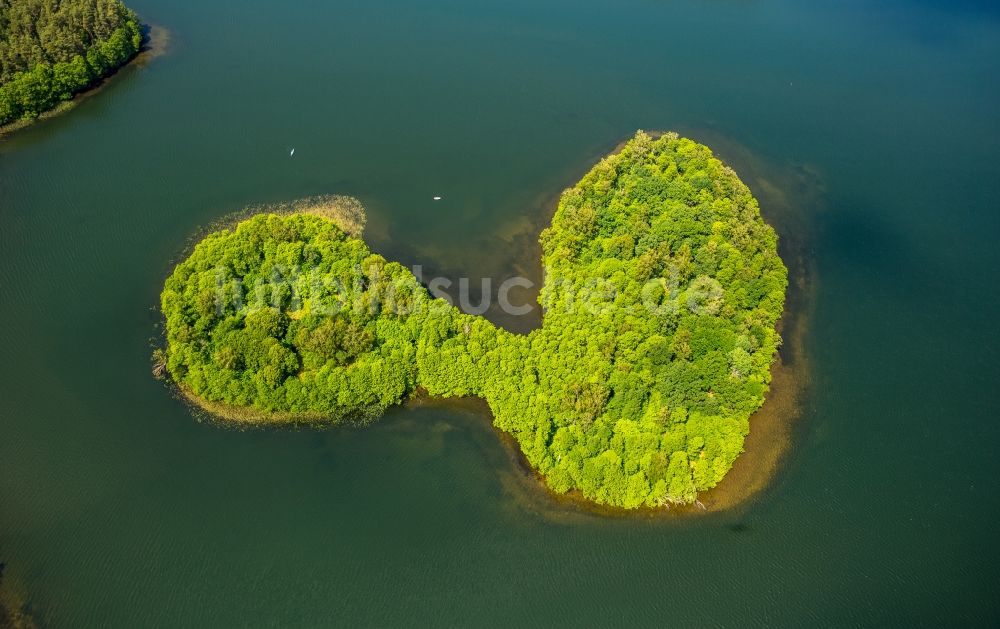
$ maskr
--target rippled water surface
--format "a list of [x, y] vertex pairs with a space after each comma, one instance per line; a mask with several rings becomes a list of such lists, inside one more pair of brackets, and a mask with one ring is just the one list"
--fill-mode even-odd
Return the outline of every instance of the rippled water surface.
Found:
[[[53, 627], [141, 627], [429, 623], [467, 625], [630, 623], [693, 626], [996, 625], [1000, 584], [998, 444], [996, 329], [1000, 195], [1000, 14], [987, 2], [689, 2], [550, 0], [302, 2], [134, 0], [142, 18], [171, 32], [165, 54], [121, 74], [70, 112], [0, 141], [0, 558], [42, 622]], [[477, 406], [434, 404], [398, 409], [369, 429], [237, 432], [200, 421], [148, 373], [159, 287], [187, 240], [202, 227], [242, 207], [324, 193], [354, 194], [370, 208], [369, 241], [384, 255], [434, 272], [502, 277], [518, 271], [537, 275], [534, 241], [559, 192], [635, 129], [674, 129], [709, 144], [753, 187], [789, 251], [805, 255], [812, 312], [804, 342], [811, 385], [792, 433], [792, 448], [769, 487], [735, 510], [689, 518], [625, 519], [563, 513], [531, 492]]]

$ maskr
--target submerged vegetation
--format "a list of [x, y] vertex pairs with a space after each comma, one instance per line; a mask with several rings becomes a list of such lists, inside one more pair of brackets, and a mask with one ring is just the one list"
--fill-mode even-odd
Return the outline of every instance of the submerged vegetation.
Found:
[[9, 587], [5, 578], [5, 564], [0, 561], [0, 629], [34, 629], [39, 626], [31, 612], [30, 605], [24, 600], [22, 593]]
[[35, 117], [88, 88], [126, 63], [139, 51], [142, 39], [139, 23], [134, 13], [117, 0], [0, 0], [0, 125]]
[[487, 399], [498, 428], [513, 434], [525, 456], [554, 492], [576, 492], [594, 502], [626, 508], [692, 502], [700, 491], [716, 486], [741, 451], [750, 415], [763, 403], [779, 338], [774, 327], [782, 311], [788, 274], [776, 251], [776, 233], [764, 223], [749, 189], [704, 146], [670, 133], [655, 139], [641, 132], [564, 193], [550, 227], [540, 235], [545, 281], [539, 298], [544, 310], [544, 326], [524, 336], [512, 334], [430, 295], [407, 268], [371, 253], [363, 242], [317, 213], [261, 214], [206, 237], [167, 279], [161, 298], [167, 341], [161, 364], [186, 393], [210, 407], [240, 408], [265, 421], [370, 419], [421, 389], [438, 396], [477, 396]]

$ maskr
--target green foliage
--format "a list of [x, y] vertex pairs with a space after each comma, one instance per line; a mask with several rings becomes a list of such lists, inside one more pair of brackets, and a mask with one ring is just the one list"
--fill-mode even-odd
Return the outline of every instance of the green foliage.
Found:
[[0, 0], [0, 126], [21, 118], [32, 118], [86, 89], [124, 64], [138, 52], [141, 45], [140, 27], [136, 15], [117, 0], [63, 0], [56, 2], [41, 0]]
[[550, 227], [541, 234], [545, 282], [539, 299], [545, 309], [544, 326], [525, 336], [514, 335], [431, 297], [406, 269], [369, 252], [365, 245], [319, 215], [260, 215], [204, 239], [167, 280], [161, 299], [167, 323], [166, 368], [180, 385], [205, 400], [276, 413], [321, 413], [332, 419], [373, 416], [422, 387], [435, 396], [483, 396], [491, 406], [497, 426], [515, 436], [528, 460], [557, 492], [575, 491], [596, 502], [628, 508], [694, 501], [697, 493], [718, 484], [742, 449], [750, 415], [763, 403], [779, 338], [774, 327], [783, 307], [787, 278], [774, 231], [764, 223], [749, 189], [705, 147], [672, 134], [655, 139], [640, 132], [618, 153], [603, 160], [574, 187], [564, 192]]

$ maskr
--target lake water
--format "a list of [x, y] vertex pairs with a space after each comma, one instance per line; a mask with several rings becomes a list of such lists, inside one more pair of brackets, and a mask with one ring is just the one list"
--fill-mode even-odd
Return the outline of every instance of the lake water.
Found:
[[[317, 2], [133, 0], [141, 18], [171, 31], [165, 54], [124, 72], [72, 111], [0, 141], [0, 558], [44, 624], [54, 627], [141, 627], [435, 623], [448, 625], [609, 624], [699, 626], [996, 625], [1000, 614], [1000, 511], [997, 329], [1000, 191], [1000, 14], [992, 3], [938, 1], [741, 2], [384, 0]], [[370, 212], [368, 239], [380, 253], [434, 273], [498, 277], [536, 271], [532, 242], [552, 211], [555, 195], [636, 129], [674, 129], [710, 145], [743, 175], [790, 248], [805, 253], [812, 313], [804, 340], [809, 384], [788, 451], [769, 487], [735, 509], [688, 518], [607, 518], [563, 512], [534, 493], [476, 405], [430, 404], [398, 409], [368, 429], [239, 432], [200, 421], [150, 374], [150, 344], [158, 332], [157, 298], [163, 279], [193, 233], [243, 206], [331, 192], [359, 196]]]

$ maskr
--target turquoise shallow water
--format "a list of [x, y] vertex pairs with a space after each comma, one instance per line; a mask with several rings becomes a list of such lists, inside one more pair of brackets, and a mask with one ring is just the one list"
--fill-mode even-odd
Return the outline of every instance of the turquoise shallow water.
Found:
[[[996, 381], [998, 277], [1000, 15], [987, 3], [650, 2], [402, 1], [265, 3], [140, 0], [131, 3], [144, 19], [172, 32], [166, 54], [122, 74], [71, 112], [0, 141], [0, 557], [48, 627], [90, 627], [369, 624], [595, 624], [751, 626], [996, 625], [1000, 568]], [[770, 487], [736, 510], [694, 518], [656, 520], [553, 516], [520, 486], [510, 457], [476, 409], [435, 405], [397, 410], [367, 430], [237, 432], [200, 422], [149, 374], [150, 339], [157, 334], [156, 296], [173, 260], [196, 230], [243, 206], [325, 193], [355, 194], [370, 208], [369, 241], [386, 256], [436, 272], [501, 277], [531, 267], [532, 242], [557, 193], [637, 128], [678, 130], [710, 145], [746, 178], [786, 241], [808, 252], [814, 311], [806, 340], [812, 383], [787, 456]]]

